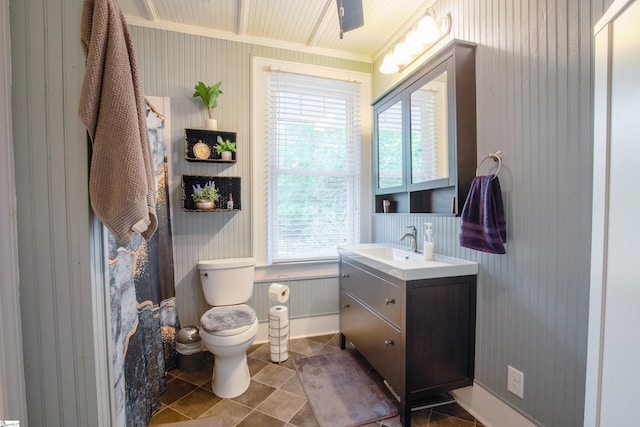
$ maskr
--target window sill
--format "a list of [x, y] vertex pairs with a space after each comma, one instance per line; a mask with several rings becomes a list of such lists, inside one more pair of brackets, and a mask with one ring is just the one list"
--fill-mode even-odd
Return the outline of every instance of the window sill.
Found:
[[339, 263], [337, 258], [333, 260], [314, 261], [302, 262], [294, 262], [265, 265], [256, 265], [255, 272], [254, 282], [258, 283], [262, 282], [284, 280], [295, 280], [312, 279], [332, 277], [338, 277], [338, 269]]

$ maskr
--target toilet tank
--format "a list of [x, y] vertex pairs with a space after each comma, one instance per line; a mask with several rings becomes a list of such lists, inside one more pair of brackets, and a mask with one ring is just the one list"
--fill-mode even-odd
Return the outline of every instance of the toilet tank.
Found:
[[254, 280], [255, 258], [230, 258], [226, 259], [203, 260], [198, 262], [198, 268], [202, 287], [205, 299], [209, 305], [215, 306], [241, 304], [247, 302], [252, 296]]

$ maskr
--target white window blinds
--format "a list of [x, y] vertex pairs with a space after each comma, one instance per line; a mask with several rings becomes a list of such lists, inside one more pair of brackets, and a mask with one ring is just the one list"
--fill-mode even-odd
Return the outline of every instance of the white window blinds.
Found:
[[268, 256], [270, 262], [319, 259], [337, 257], [336, 245], [359, 242], [360, 224], [360, 83], [272, 70], [270, 77], [268, 136], [268, 231]]

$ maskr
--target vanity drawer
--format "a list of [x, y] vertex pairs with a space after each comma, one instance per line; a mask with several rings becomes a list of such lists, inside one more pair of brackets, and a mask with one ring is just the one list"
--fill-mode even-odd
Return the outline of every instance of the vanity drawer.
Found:
[[402, 288], [379, 277], [373, 275], [347, 262], [341, 263], [341, 285], [342, 289], [349, 292], [361, 300], [372, 308], [376, 312], [395, 325], [399, 327], [401, 324]]
[[395, 328], [345, 292], [341, 292], [341, 332], [369, 362], [383, 378], [387, 380], [396, 390], [400, 390], [400, 377], [403, 357], [401, 341], [401, 333]]

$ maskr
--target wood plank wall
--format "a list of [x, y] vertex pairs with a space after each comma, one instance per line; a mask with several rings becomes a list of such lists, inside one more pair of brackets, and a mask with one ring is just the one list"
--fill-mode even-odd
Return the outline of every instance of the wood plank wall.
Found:
[[[480, 265], [477, 324], [476, 381], [539, 424], [551, 426], [581, 426], [583, 417], [590, 263], [592, 131], [592, 27], [612, 1], [564, 0], [560, 1], [462, 0], [437, 0], [433, 6], [437, 16], [449, 12], [453, 18], [451, 37], [477, 42], [476, 65], [477, 90], [478, 162], [491, 151], [503, 150], [503, 164], [499, 175], [507, 214], [508, 238], [507, 255], [491, 255], [460, 248], [458, 241], [460, 218], [419, 215], [374, 215], [374, 240], [394, 243], [407, 225], [416, 225], [421, 231], [426, 220], [434, 222], [437, 252], [478, 261]], [[506, 391], [507, 364], [525, 372], [524, 401]], [[397, 81], [374, 71], [374, 98]], [[485, 161], [482, 172], [488, 173], [491, 165]]]
[[[251, 57], [256, 56], [307, 63], [370, 73], [371, 64], [278, 49], [174, 32], [130, 26], [147, 95], [170, 97], [172, 124], [170, 177], [176, 284], [176, 301], [181, 324], [198, 324], [200, 317], [208, 307], [203, 297], [196, 265], [200, 259], [226, 258], [251, 256], [251, 182], [252, 178], [251, 141]], [[210, 85], [221, 80], [223, 93], [218, 100], [218, 108], [213, 111], [220, 130], [237, 132], [237, 162], [233, 164], [190, 163], [184, 160], [183, 148], [184, 128], [203, 126], [204, 114], [200, 100], [192, 98], [193, 87], [200, 79]], [[182, 174], [242, 177], [242, 211], [234, 213], [211, 213], [185, 212], [180, 209], [180, 178]], [[299, 317], [338, 313], [337, 297], [325, 299], [309, 304], [316, 296], [314, 286], [304, 286], [305, 281], [298, 285], [292, 283], [292, 312]], [[257, 285], [252, 302], [261, 313], [265, 287]], [[337, 290], [337, 278], [318, 280], [319, 286]]]
[[94, 342], [94, 328], [93, 298], [103, 290], [93, 287], [90, 251], [91, 225], [88, 192], [88, 146], [86, 132], [78, 117], [78, 105], [85, 61], [80, 45], [80, 30], [81, 2], [73, 0], [10, 0], [13, 135], [17, 205], [20, 296], [28, 423], [33, 426], [109, 426], [108, 383], [106, 376], [97, 378], [96, 363], [106, 363], [107, 352], [96, 353], [94, 345], [104, 348], [105, 343]]

